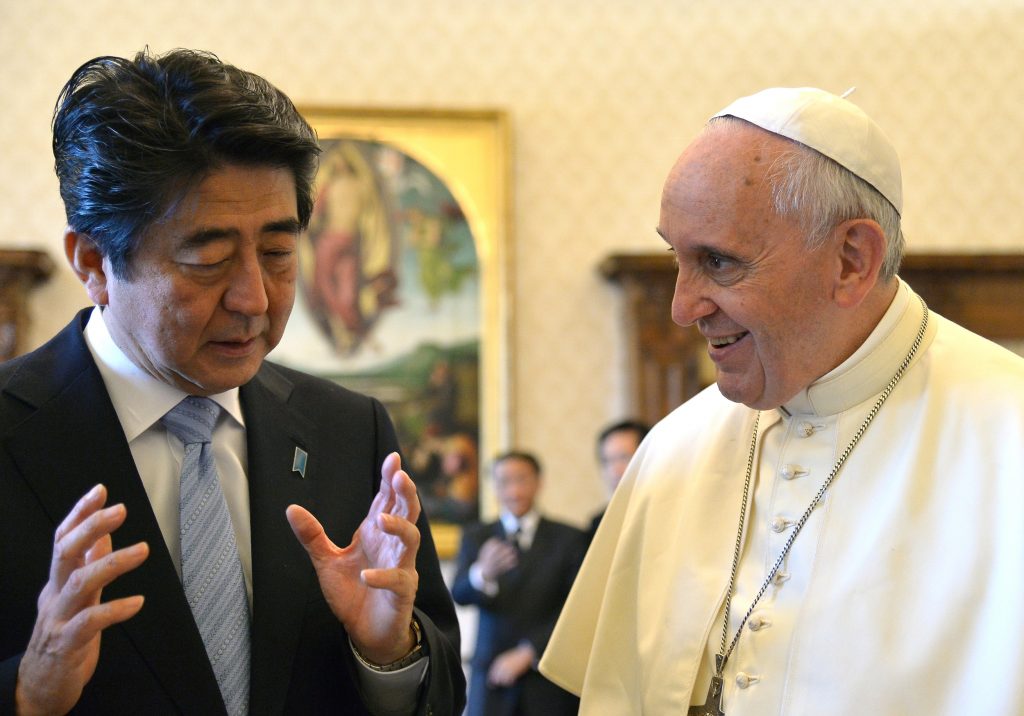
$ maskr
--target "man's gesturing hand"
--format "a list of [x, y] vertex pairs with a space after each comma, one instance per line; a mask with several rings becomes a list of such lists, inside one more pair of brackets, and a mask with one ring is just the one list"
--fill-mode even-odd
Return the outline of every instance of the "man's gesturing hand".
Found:
[[104, 486], [98, 485], [78, 501], [56, 531], [49, 578], [38, 599], [38, 613], [27, 649], [20, 663], [16, 693], [16, 710], [22, 716], [37, 714], [65, 714], [76, 704], [85, 685], [93, 675], [98, 661], [102, 629], [133, 617], [143, 606], [143, 596], [134, 596], [101, 603], [101, 591], [115, 579], [139, 566], [149, 555], [148, 545], [140, 543], [112, 552], [111, 533], [124, 523], [126, 508], [119, 504], [103, 509], [108, 495]]
[[294, 533], [310, 555], [323, 593], [335, 616], [341, 621], [353, 643], [363, 657], [373, 663], [386, 664], [398, 660], [411, 651], [415, 641], [410, 626], [418, 582], [415, 561], [420, 542], [420, 535], [415, 523], [421, 511], [415, 485], [403, 470], [397, 452], [384, 459], [380, 489], [348, 547], [340, 548], [327, 537], [319, 521], [307, 510], [296, 505], [289, 506], [286, 514]]

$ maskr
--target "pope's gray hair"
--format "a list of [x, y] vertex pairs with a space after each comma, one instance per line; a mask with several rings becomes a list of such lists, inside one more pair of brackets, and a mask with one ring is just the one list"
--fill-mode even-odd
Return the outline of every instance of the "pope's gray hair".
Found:
[[[886, 283], [896, 276], [903, 257], [905, 242], [899, 214], [891, 203], [869, 183], [833, 160], [803, 144], [791, 141], [792, 147], [777, 158], [768, 172], [773, 207], [780, 216], [796, 219], [805, 235], [808, 249], [813, 250], [820, 247], [834, 228], [844, 221], [860, 218], [870, 219], [878, 223], [886, 239], [886, 250], [879, 276]], [[731, 117], [718, 117], [708, 124], [708, 128], [744, 121]]]

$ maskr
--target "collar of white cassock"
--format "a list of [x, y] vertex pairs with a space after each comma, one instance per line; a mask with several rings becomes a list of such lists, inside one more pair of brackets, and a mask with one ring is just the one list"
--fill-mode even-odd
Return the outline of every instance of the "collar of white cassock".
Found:
[[[888, 309], [867, 339], [847, 360], [797, 394], [777, 409], [783, 416], [808, 415], [824, 417], [838, 414], [868, 400], [881, 392], [892, 378], [914, 341], [921, 324], [924, 309], [921, 302], [906, 283], [898, 278], [899, 284], [897, 293]], [[915, 363], [925, 352], [935, 333], [935, 321], [929, 321], [928, 330], [914, 359]]]

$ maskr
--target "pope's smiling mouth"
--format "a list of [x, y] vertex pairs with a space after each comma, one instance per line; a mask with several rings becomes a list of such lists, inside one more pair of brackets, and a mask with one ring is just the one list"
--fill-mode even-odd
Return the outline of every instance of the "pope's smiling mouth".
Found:
[[719, 348], [732, 345], [749, 334], [745, 332], [728, 336], [714, 337], [709, 337], [708, 340], [712, 348]]

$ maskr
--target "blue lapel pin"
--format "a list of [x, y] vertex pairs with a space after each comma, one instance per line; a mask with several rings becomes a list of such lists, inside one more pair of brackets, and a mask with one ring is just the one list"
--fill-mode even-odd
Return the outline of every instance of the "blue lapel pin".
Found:
[[308, 454], [302, 449], [296, 446], [294, 454], [292, 468], [292, 472], [298, 472], [302, 478], [304, 478], [307, 464]]

